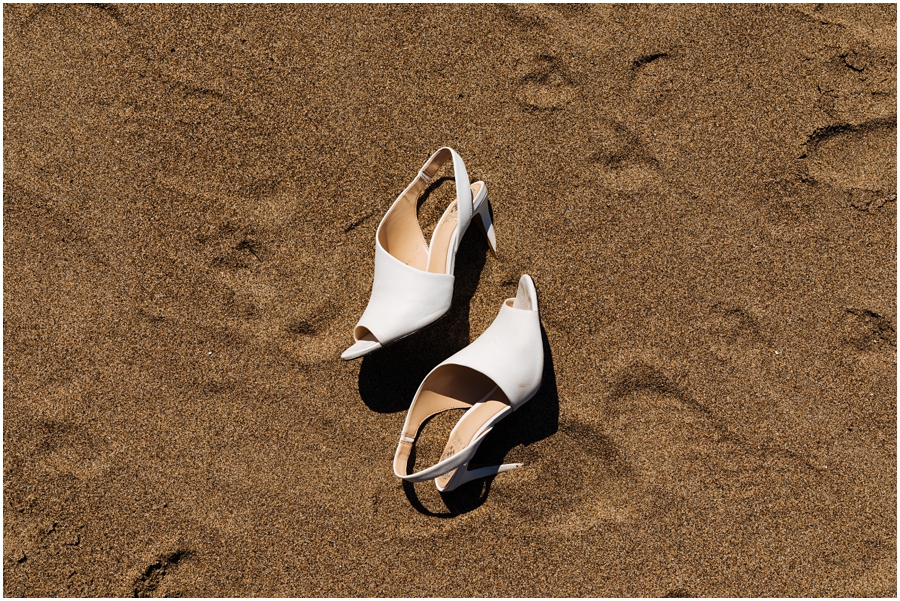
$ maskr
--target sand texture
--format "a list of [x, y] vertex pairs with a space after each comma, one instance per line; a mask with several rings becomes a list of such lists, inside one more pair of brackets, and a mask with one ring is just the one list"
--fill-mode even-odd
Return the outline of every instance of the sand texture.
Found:
[[[4, 10], [3, 592], [9, 596], [540, 596], [895, 595], [897, 526], [896, 245], [896, 5], [684, 6], [537, 5], [305, 6], [4, 5]], [[524, 272], [534, 277], [540, 299], [546, 358], [541, 392], [489, 434], [476, 463], [525, 462], [526, 467], [441, 495], [431, 482], [403, 486], [390, 466], [408, 406], [425, 373], [483, 333]], [[434, 326], [359, 361], [340, 361], [370, 295], [376, 225], [430, 154], [445, 144], [461, 152], [472, 180], [486, 181], [494, 211], [499, 257], [471, 227], [458, 253], [453, 308]], [[427, 235], [455, 194], [452, 171], [445, 166], [419, 211]], [[415, 465], [436, 460], [457, 412], [428, 423]]]

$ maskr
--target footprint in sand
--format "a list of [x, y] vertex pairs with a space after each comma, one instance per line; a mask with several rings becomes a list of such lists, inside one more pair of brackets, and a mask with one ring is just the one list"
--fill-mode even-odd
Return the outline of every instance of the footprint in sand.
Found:
[[[692, 494], [712, 480], [709, 473], [719, 463], [718, 458], [733, 436], [719, 425], [708, 409], [694, 400], [658, 369], [644, 364], [634, 364], [620, 371], [610, 386], [608, 395], [590, 415], [571, 417], [561, 422], [557, 434], [541, 442], [539, 450], [528, 447], [519, 450], [515, 460], [524, 462], [528, 466], [491, 492], [495, 505], [520, 517], [539, 517], [564, 531], [582, 531], [601, 523], [636, 523], [665, 510], [674, 500]], [[566, 504], [555, 503], [555, 491], [565, 491]]]
[[638, 136], [616, 121], [601, 121], [589, 137], [589, 144], [593, 151], [588, 155], [589, 171], [596, 174], [600, 185], [608, 189], [621, 192], [636, 192], [658, 183], [661, 179], [658, 162], [644, 147]]
[[[52, 515], [24, 511], [20, 506], [5, 514], [4, 526], [7, 530], [4, 540], [4, 593], [10, 597], [12, 591], [18, 591], [17, 596], [72, 596], [73, 586], [78, 587], [80, 575], [72, 566], [78, 564], [85, 550], [82, 546], [82, 524], [73, 525]], [[37, 589], [32, 579], [35, 573], [44, 575], [46, 579]], [[63, 578], [53, 578], [58, 575]]]
[[279, 340], [290, 347], [306, 361], [316, 361], [334, 355], [334, 350], [326, 342], [336, 329], [346, 323], [343, 305], [324, 297], [319, 287], [303, 286], [293, 289], [288, 298], [276, 257], [269, 266], [270, 258], [278, 252], [271, 248], [256, 229], [248, 225], [241, 226], [227, 220], [217, 224], [204, 225], [195, 237], [205, 264], [198, 267], [210, 272], [223, 289], [224, 312], [235, 327], [258, 340]]
[[723, 362], [744, 360], [747, 352], [772, 344], [758, 320], [747, 310], [736, 305], [718, 303], [711, 308], [707, 314], [703, 316], [697, 326], [704, 335], [716, 359]]
[[564, 109], [575, 97], [577, 93], [577, 85], [576, 78], [566, 66], [561, 59], [550, 54], [542, 53], [532, 59], [522, 62], [517, 68], [516, 87], [515, 98], [523, 109], [529, 112], [542, 111], [555, 111]]
[[837, 46], [825, 46], [804, 55], [804, 60], [809, 61], [818, 97], [816, 105], [832, 122], [857, 124], [874, 119], [890, 119], [896, 115], [896, 60], [894, 51], [874, 48], [865, 41], [850, 39]]
[[166, 578], [182, 566], [184, 562], [192, 557], [192, 552], [186, 549], [180, 549], [161, 555], [144, 569], [141, 575], [134, 580], [131, 594], [137, 598], [156, 596], [183, 596], [179, 591], [168, 590]]
[[659, 49], [642, 54], [633, 60], [630, 67], [631, 87], [632, 94], [638, 99], [643, 111], [651, 116], [661, 113], [669, 112], [672, 103], [676, 82], [675, 63], [671, 52], [664, 49]]
[[764, 182], [754, 190], [753, 200], [760, 207], [762, 215], [768, 220], [776, 223], [785, 221], [792, 222], [802, 221], [812, 215], [816, 209], [824, 204], [833, 204], [840, 201], [833, 201], [829, 198], [840, 193], [822, 186], [811, 180], [803, 173], [795, 172]]
[[[632, 499], [622, 493], [632, 487], [631, 469], [607, 434], [594, 425], [577, 418], [569, 418], [561, 423], [554, 434], [535, 445], [517, 446], [514, 451], [499, 459], [505, 462], [522, 462], [524, 467], [498, 477], [496, 484], [491, 486], [489, 497], [492, 511], [505, 513], [517, 520], [539, 520], [563, 531], [575, 531], [589, 527], [598, 522], [625, 523], [635, 519], [638, 514]], [[438, 496], [424, 487], [419, 493], [421, 502], [429, 506], [440, 507]], [[422, 452], [436, 458], [442, 450], [435, 446]], [[559, 495], [565, 495], [565, 503], [559, 503]], [[453, 424], [443, 424], [444, 429]]]
[[[492, 492], [492, 499], [498, 506], [520, 515], [535, 516], [552, 523], [562, 531], [579, 531], [604, 523], [641, 523], [649, 518], [662, 519], [680, 498], [705, 494], [724, 453], [732, 435], [720, 426], [707, 408], [695, 401], [661, 371], [653, 366], [637, 363], [620, 370], [611, 384], [607, 398], [600, 402], [596, 412], [597, 422], [592, 418], [570, 418], [561, 423], [558, 433], [544, 442], [534, 456], [527, 446], [517, 458], [529, 467]], [[552, 491], [565, 491], [566, 504], [554, 504]]]
[[896, 351], [896, 329], [891, 320], [869, 309], [846, 308], [841, 318], [840, 325], [843, 340], [848, 347], [859, 352], [879, 352]]
[[667, 598], [691, 598], [696, 596], [689, 592], [684, 588], [681, 587], [670, 590], [662, 597]]
[[814, 5], [794, 5], [793, 9], [805, 14], [820, 25], [831, 41], [805, 54], [804, 59], [813, 61], [811, 65], [819, 98], [816, 104], [833, 123], [858, 125], [875, 120], [896, 120], [896, 5], [839, 5], [818, 4]]
[[220, 223], [205, 223], [194, 237], [195, 241], [203, 247], [203, 252], [209, 259], [209, 265], [216, 268], [237, 269], [253, 269], [264, 263], [266, 254], [264, 245], [254, 228], [242, 226], [226, 220]]
[[[280, 233], [294, 220], [294, 210], [283, 190], [274, 194], [266, 195], [250, 210], [243, 206], [240, 198], [226, 197], [220, 214], [208, 215], [191, 229], [192, 244], [187, 256], [196, 258], [193, 265], [196, 271], [210, 276], [220, 287], [224, 313], [241, 331], [258, 339], [287, 341], [305, 358], [330, 356], [335, 349], [326, 349], [322, 341], [342, 320], [344, 307], [331, 301], [323, 301], [321, 290], [322, 282], [317, 282], [315, 293], [296, 286], [286, 287], [282, 249], [277, 243]], [[194, 186], [191, 181], [180, 177], [170, 177], [162, 182], [167, 187], [186, 195], [197, 197], [199, 202], [211, 203], [215, 199], [195, 189], [210, 186]], [[352, 231], [372, 216], [364, 213], [344, 225], [345, 232]], [[294, 272], [296, 281], [304, 281], [304, 265]]]
[[225, 314], [244, 323], [252, 323], [263, 308], [277, 301], [277, 295], [274, 288], [266, 283], [264, 274], [259, 273], [265, 262], [267, 253], [264, 244], [252, 228], [240, 227], [228, 221], [218, 224], [205, 224], [194, 238], [201, 246], [201, 254], [207, 264], [205, 269], [211, 271], [226, 290], [223, 298]]
[[691, 494], [692, 488], [708, 476], [708, 472], [715, 464], [720, 443], [730, 436], [714, 419], [710, 410], [692, 398], [660, 370], [651, 365], [636, 363], [622, 370], [611, 388], [606, 407], [610, 431], [615, 433], [614, 440], [638, 479], [648, 487], [676, 494]]
[[896, 201], [897, 176], [896, 157], [896, 118], [885, 120], [872, 120], [859, 125], [841, 124], [820, 128], [807, 139], [805, 161], [808, 174], [813, 179], [845, 192], [849, 197], [851, 206], [860, 210], [870, 210], [878, 208], [889, 202]]
[[290, 320], [286, 327], [287, 333], [304, 337], [309, 336], [316, 336], [325, 331], [329, 331], [333, 325], [341, 315], [340, 307], [328, 300], [317, 305], [311, 309], [303, 312], [300, 316]]
[[[65, 478], [72, 477], [84, 483], [101, 475], [109, 468], [111, 450], [98, 442], [90, 426], [85, 424], [81, 417], [90, 405], [90, 400], [81, 393], [78, 385], [60, 383], [55, 385], [48, 385], [30, 400], [27, 412], [15, 417], [19, 430], [28, 432], [26, 448], [29, 459], [36, 462], [35, 468], [43, 479]], [[19, 469], [22, 465], [11, 456], [9, 469]]]
[[897, 13], [895, 4], [820, 4], [793, 4], [792, 9], [800, 12], [826, 26], [840, 26], [853, 35], [866, 41], [876, 48], [891, 50], [892, 54], [896, 52], [896, 33]]
[[226, 267], [234, 269], [250, 269], [264, 261], [261, 256], [262, 250], [262, 246], [251, 233], [240, 236], [240, 240], [226, 248], [212, 260], [214, 266]]

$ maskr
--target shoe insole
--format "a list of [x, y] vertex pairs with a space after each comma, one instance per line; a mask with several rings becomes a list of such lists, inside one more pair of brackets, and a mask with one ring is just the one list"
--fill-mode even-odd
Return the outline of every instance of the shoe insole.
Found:
[[358, 325], [354, 332], [355, 337], [357, 341], [364, 341], [379, 342], [377, 338], [366, 328]]
[[[443, 452], [441, 460], [445, 459], [466, 448], [483, 425], [501, 411], [509, 407], [509, 400], [490, 378], [470, 368], [456, 365], [445, 365], [430, 375], [424, 384], [411, 411], [404, 436], [415, 438], [421, 425], [431, 416], [452, 409], [464, 408], [468, 410], [452, 430]], [[439, 478], [442, 487], [453, 477], [454, 470]]]
[[399, 202], [388, 212], [378, 233], [379, 241], [383, 248], [394, 257], [405, 264], [420, 270], [425, 270], [428, 258], [428, 248], [417, 219], [416, 204], [417, 195], [410, 191], [404, 198], [405, 202]]
[[[477, 433], [485, 423], [502, 411], [509, 408], [509, 403], [498, 399], [491, 398], [473, 407], [463, 416], [451, 433], [440, 460], [444, 460], [455, 455], [469, 446]], [[436, 482], [441, 488], [445, 488], [456, 473], [458, 468], [436, 478]], [[500, 396], [507, 398], [497, 387], [497, 394], [491, 396]]]
[[[379, 241], [385, 250], [400, 261], [417, 269], [434, 273], [447, 273], [447, 259], [452, 235], [458, 223], [458, 213], [456, 201], [451, 202], [439, 221], [433, 234], [430, 246], [425, 241], [418, 219], [416, 208], [416, 200], [420, 191], [412, 188], [405, 196], [406, 202], [398, 203], [387, 215], [379, 233]], [[483, 186], [483, 182], [477, 182], [470, 187], [474, 198]]]

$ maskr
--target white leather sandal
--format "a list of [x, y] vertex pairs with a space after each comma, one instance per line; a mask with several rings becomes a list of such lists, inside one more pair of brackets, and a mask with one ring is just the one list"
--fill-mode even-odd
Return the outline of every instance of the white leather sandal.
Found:
[[[441, 363], [428, 374], [417, 391], [405, 422], [393, 463], [395, 475], [407, 481], [418, 482], [434, 479], [439, 491], [450, 491], [467, 482], [501, 473], [522, 466], [517, 463], [468, 470], [468, 465], [480, 445], [495, 424], [532, 398], [540, 388], [543, 368], [543, 350], [536, 291], [532, 279], [526, 274], [520, 278], [517, 296], [506, 300], [491, 326], [471, 344]], [[426, 419], [441, 412], [458, 408], [469, 408], [451, 431], [440, 462], [431, 467], [412, 474], [407, 474], [410, 455], [422, 424]]]
[[[358, 358], [415, 332], [434, 322], [449, 310], [453, 293], [455, 257], [460, 243], [474, 215], [481, 217], [478, 221], [492, 251], [496, 254], [496, 240], [484, 182], [478, 181], [470, 185], [465, 166], [460, 156], [451, 148], [443, 147], [431, 156], [408, 187], [399, 196], [383, 218], [376, 232], [374, 279], [368, 306], [354, 329], [354, 344], [342, 353], [341, 358], [347, 360]], [[450, 203], [434, 230], [429, 246], [426, 242], [417, 220], [417, 198], [434, 178], [440, 167], [452, 156], [457, 199]]]

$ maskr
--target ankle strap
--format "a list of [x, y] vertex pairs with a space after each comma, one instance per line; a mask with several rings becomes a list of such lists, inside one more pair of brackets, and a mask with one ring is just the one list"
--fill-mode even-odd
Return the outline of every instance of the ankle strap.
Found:
[[418, 177], [424, 181], [426, 185], [430, 184], [438, 171], [448, 158], [452, 157], [453, 163], [457, 200], [458, 215], [460, 231], [465, 231], [469, 224], [474, 212], [473, 201], [469, 178], [463, 160], [456, 151], [448, 147], [442, 147], [429, 158], [418, 173]]

